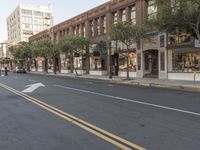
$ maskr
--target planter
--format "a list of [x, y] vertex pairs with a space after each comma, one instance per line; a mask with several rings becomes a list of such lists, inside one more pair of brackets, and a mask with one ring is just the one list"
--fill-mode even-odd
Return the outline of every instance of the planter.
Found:
[[61, 70], [61, 73], [65, 73], [66, 74], [70, 73], [70, 70]]
[[77, 71], [73, 70], [73, 74], [76, 74], [81, 75], [86, 74], [86, 70], [75, 70]]
[[89, 74], [92, 75], [94, 75], [103, 76], [108, 74], [107, 71], [100, 71], [94, 70], [90, 70]]
[[[119, 77], [127, 77], [127, 72], [125, 71], [119, 71]], [[136, 78], [137, 77], [136, 72], [129, 72], [129, 77], [134, 78]]]
[[[193, 73], [168, 73], [168, 79], [176, 80], [180, 80], [193, 81], [194, 79]], [[200, 81], [200, 73], [197, 73], [196, 76], [196, 81]]]

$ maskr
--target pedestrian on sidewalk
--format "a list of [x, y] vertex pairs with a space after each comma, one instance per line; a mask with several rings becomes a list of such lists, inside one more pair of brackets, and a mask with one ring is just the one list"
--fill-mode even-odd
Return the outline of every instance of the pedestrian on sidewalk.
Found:
[[5, 72], [5, 76], [8, 76], [8, 70], [6, 66], [4, 70]]

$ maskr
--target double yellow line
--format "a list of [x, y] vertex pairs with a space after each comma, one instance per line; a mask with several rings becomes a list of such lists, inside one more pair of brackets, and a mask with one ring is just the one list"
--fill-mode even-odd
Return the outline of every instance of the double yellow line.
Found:
[[41, 101], [37, 99], [23, 93], [19, 91], [4, 84], [0, 83], [0, 87], [1, 87], [31, 102], [54, 114], [72, 123], [89, 132], [106, 141], [111, 143], [119, 148], [123, 150], [145, 150], [144, 148], [135, 144], [120, 137], [102, 129], [89, 123], [78, 118], [70, 114], [56, 108]]

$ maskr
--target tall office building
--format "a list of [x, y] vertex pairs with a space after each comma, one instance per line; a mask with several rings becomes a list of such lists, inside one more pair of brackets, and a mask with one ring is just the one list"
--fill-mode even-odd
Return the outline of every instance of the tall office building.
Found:
[[9, 51], [8, 50], [8, 44], [9, 44], [7, 40], [1, 43], [0, 44], [0, 58], [6, 58], [11, 56]]
[[29, 37], [43, 30], [48, 28], [53, 25], [52, 9], [51, 5], [45, 6], [23, 5], [19, 5], [10, 15], [7, 19], [7, 26], [8, 40], [14, 43], [17, 43], [21, 41], [28, 41]]

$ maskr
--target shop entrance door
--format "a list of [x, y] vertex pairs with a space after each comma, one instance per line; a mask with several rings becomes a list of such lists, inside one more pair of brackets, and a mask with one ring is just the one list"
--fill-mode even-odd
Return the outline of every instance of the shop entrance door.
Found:
[[144, 77], [151, 78], [158, 78], [159, 69], [158, 68], [159, 65], [157, 64], [159, 63], [158, 60], [158, 50], [148, 50], [144, 52]]

